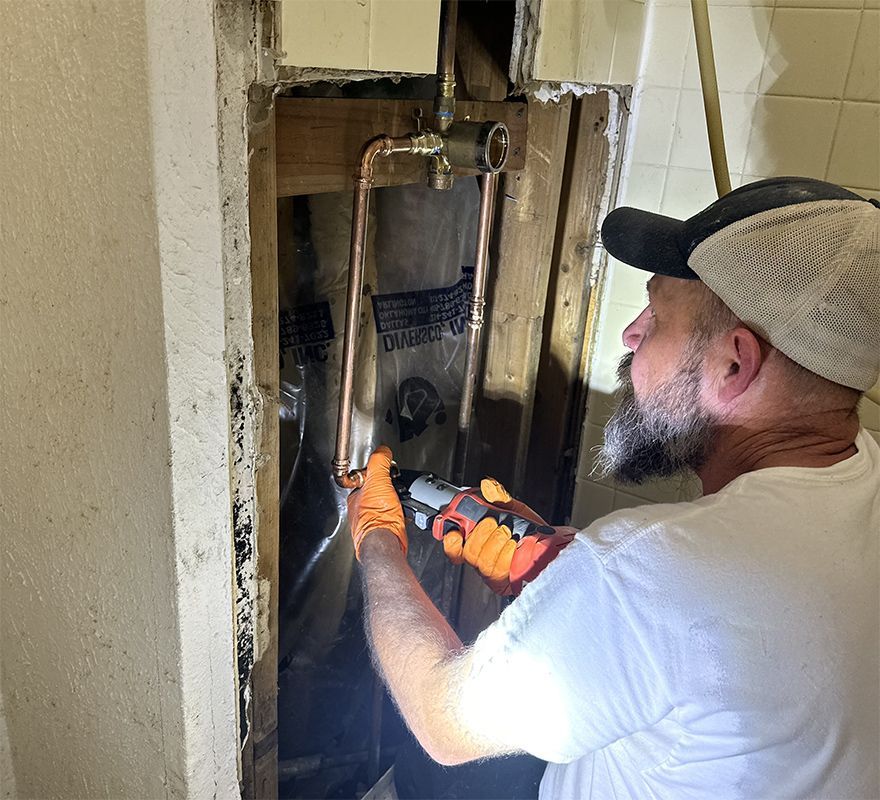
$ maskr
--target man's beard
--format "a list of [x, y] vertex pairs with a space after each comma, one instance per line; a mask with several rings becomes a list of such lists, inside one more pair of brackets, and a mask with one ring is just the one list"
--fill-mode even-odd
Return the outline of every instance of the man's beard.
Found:
[[703, 408], [700, 402], [701, 360], [696, 352], [685, 354], [684, 362], [673, 378], [660, 385], [644, 400], [636, 400], [631, 374], [632, 352], [621, 359], [618, 369], [618, 376], [621, 386], [618, 392], [619, 404], [606, 426], [604, 444], [597, 459], [596, 470], [604, 477], [610, 477], [625, 484], [640, 484], [649, 479], [668, 477], [699, 468], [707, 459], [717, 419]]

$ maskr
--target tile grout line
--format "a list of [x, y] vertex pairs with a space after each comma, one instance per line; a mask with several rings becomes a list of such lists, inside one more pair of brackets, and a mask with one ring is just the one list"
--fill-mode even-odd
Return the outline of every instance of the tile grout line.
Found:
[[688, 15], [689, 21], [689, 33], [684, 49], [685, 53], [680, 71], [675, 108], [673, 116], [673, 132], [665, 158], [663, 179], [660, 194], [660, 202], [658, 211], [664, 207], [671, 168], [671, 156], [674, 148], [676, 133], [678, 129], [684, 87], [684, 83], [687, 64], [687, 54], [690, 46], [691, 38], [695, 36], [693, 25], [693, 17], [692, 13]]
[[772, 7], [767, 33], [763, 47], [763, 57], [761, 69], [758, 77], [755, 94], [755, 101], [749, 127], [749, 132], [746, 143], [742, 166], [742, 175], [753, 174], [746, 169], [749, 162], [749, 158], [754, 136], [755, 124], [759, 106], [760, 98], [766, 96], [761, 94], [761, 89], [764, 73], [767, 67], [768, 61], [768, 51], [771, 37], [776, 16], [776, 7], [775, 3]]
[[860, 16], [851, 47], [849, 61], [841, 92], [840, 103], [834, 129], [832, 135], [823, 175], [823, 179], [827, 181], [829, 173], [836, 142], [839, 134], [844, 105], [844, 100], [846, 93], [846, 88], [849, 82], [855, 58], [855, 51], [862, 25], [864, 22], [864, 6], [865, 0], [862, 0], [862, 10], [859, 12]]

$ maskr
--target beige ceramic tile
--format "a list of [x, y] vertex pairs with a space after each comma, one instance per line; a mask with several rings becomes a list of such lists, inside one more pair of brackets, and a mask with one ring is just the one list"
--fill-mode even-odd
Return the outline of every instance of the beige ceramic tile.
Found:
[[380, 71], [395, 71], [431, 74], [436, 70], [440, 12], [440, 0], [419, 0], [415, 4], [409, 0], [370, 0], [371, 11], [370, 26], [370, 69]]
[[880, 406], [864, 396], [859, 406], [859, 416], [862, 426], [869, 430], [880, 433]]
[[[559, 80], [572, 79], [572, 75], [577, 71], [577, 61], [579, 50], [579, 40], [582, 21], [582, 9], [579, 3], [551, 0], [540, 5], [540, 37], [536, 46], [534, 73], [534, 79]], [[610, 64], [610, 46], [608, 52]]]
[[[711, 0], [710, 4], [712, 8], [719, 7], [735, 6], [740, 7], [774, 7], [776, 0]], [[654, 4], [660, 6], [682, 6], [690, 9], [691, 5], [690, 0], [654, 0]]]
[[619, 28], [621, 6], [633, 0], [542, 0], [540, 14], [540, 31], [536, 54], [534, 79], [542, 80], [608, 83], [612, 72], [614, 47], [618, 36], [622, 36], [621, 47], [623, 51], [632, 50], [642, 38], [641, 26], [637, 30], [627, 26], [637, 21], [633, 13], [625, 14], [624, 27]]
[[773, 176], [766, 175], [745, 174], [738, 178], [735, 185], [740, 186], [751, 183], [763, 180]]
[[647, 87], [637, 95], [634, 105], [632, 161], [641, 163], [667, 166], [675, 125], [675, 118], [678, 102], [679, 90], [659, 87]]
[[695, 500], [703, 495], [701, 483], [695, 474], [689, 474], [691, 475], [680, 478], [678, 500], [682, 502], [687, 502]]
[[767, 58], [761, 81], [760, 91], [765, 94], [825, 98], [840, 98], [843, 92], [861, 12], [854, 10], [806, 9], [798, 8], [777, 8], [774, 14], [767, 51]]
[[686, 55], [693, 40], [693, 26], [690, 8], [682, 6], [655, 6], [648, 18], [649, 29], [646, 33], [646, 53], [643, 66], [643, 78], [646, 84], [656, 86], [679, 87], [682, 83]]
[[661, 206], [661, 213], [681, 219], [687, 218], [698, 212], [717, 199], [717, 193], [712, 172], [708, 170], [696, 170], [684, 168], [670, 168], [663, 199]]
[[722, 111], [722, 122], [724, 129], [725, 145], [728, 161], [728, 167], [731, 174], [740, 174], [744, 169], [746, 154], [752, 135], [755, 110], [759, 99], [756, 95], [744, 93], [732, 93], [722, 92], [720, 96]]
[[858, 9], [862, 8], [862, 0], [776, 0], [776, 6], [780, 8], [798, 8], [821, 9], [831, 9], [835, 10], [846, 9]]
[[[711, 168], [710, 158], [702, 93], [697, 90], [683, 90], [681, 97], [670, 158], [671, 166], [699, 169]], [[729, 171], [735, 174], [742, 172], [756, 101], [755, 95], [721, 93], [722, 120]]]
[[[712, 7], [710, 11], [710, 18], [718, 84], [720, 92], [757, 92], [761, 76], [773, 12], [772, 8], [747, 6]], [[700, 81], [695, 42], [691, 38], [686, 59], [684, 88], [700, 88]]]
[[626, 180], [618, 205], [632, 206], [649, 211], [655, 211], [659, 210], [666, 173], [666, 168], [662, 166], [632, 163], [627, 173]]
[[607, 297], [634, 307], [644, 307], [647, 303], [646, 281], [650, 278], [650, 274], [644, 271], [614, 260], [613, 269], [609, 269], [606, 279], [608, 283], [608, 292]]
[[636, 486], [628, 488], [630, 490], [625, 492], [619, 489], [615, 491], [613, 503], [613, 510], [618, 510], [646, 505], [654, 502], [649, 499], [638, 495], [638, 493], [642, 487]]
[[614, 489], [590, 481], [576, 480], [571, 521], [572, 526], [583, 529], [596, 520], [613, 511]]
[[595, 82], [608, 83], [612, 66], [617, 20], [619, 13], [619, 1], [606, 0], [600, 4], [589, 0], [573, 0], [586, 9], [581, 24], [580, 37], [577, 47], [577, 58], [575, 71], [560, 71], [556, 80], [575, 80], [581, 82]]
[[840, 106], [840, 101], [771, 96], [759, 98], [753, 120], [751, 138], [743, 172], [748, 175], [801, 175], [823, 179]]
[[675, 478], [663, 480], [653, 480], [638, 486], [617, 486], [618, 493], [622, 492], [640, 498], [642, 503], [646, 501], [653, 502], [677, 502], [680, 493], [681, 479]]
[[671, 166], [698, 169], [710, 168], [708, 141], [702, 95], [698, 90], [684, 90], [681, 94], [669, 162]]
[[602, 483], [606, 483], [593, 474], [596, 457], [604, 442], [604, 434], [603, 425], [598, 425], [588, 421], [584, 427], [583, 437], [580, 444], [581, 448], [576, 478], [580, 480], [591, 480]]
[[827, 177], [829, 181], [845, 185], [862, 187], [877, 191], [880, 187], [880, 103], [861, 103], [845, 101], [843, 107], [832, 151]]
[[867, 10], [870, 9], [877, 10], [875, 9], [880, 9], [880, 0], [864, 0], [864, 4], [863, 8]]
[[844, 94], [846, 99], [880, 102], [880, 11], [864, 11], [862, 15], [851, 67]]
[[297, 66], [310, 66], [349, 69], [369, 69], [370, 51], [370, 9], [368, 4], [352, 0], [326, 3], [321, 0], [284, 0], [281, 4], [281, 44], [284, 54], [281, 64]]
[[[612, 348], [610, 355], [614, 360], [615, 369], [620, 356], [625, 351], [622, 342], [622, 334], [625, 328], [640, 314], [644, 304], [637, 298], [624, 297], [627, 303], [622, 303], [612, 299], [607, 305], [602, 317], [602, 324], [611, 338]], [[650, 273], [645, 272], [646, 280]]]
[[610, 72], [608, 82], [614, 84], [631, 84], [635, 81], [638, 71], [641, 48], [644, 35], [645, 15], [645, 4], [639, 0], [621, 0], [619, 8]]
[[621, 358], [627, 351], [622, 342], [621, 335], [626, 325], [637, 315], [638, 311], [632, 311], [626, 315], [627, 321], [608, 322], [600, 321], [602, 328], [598, 336], [591, 366], [590, 377], [590, 384], [592, 389], [609, 396], [613, 395], [618, 386], [617, 369]]
[[849, 190], [867, 199], [874, 199], [880, 201], [880, 190], [872, 190], [861, 187], [844, 187]]
[[591, 386], [589, 396], [587, 410], [587, 424], [593, 425], [603, 429], [605, 425], [616, 409], [618, 404], [618, 400], [615, 394], [602, 392], [597, 390]]

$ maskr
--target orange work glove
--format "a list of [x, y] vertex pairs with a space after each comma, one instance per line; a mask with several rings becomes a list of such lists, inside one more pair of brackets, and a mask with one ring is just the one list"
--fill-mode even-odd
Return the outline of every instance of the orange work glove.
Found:
[[349, 518], [349, 524], [354, 544], [356, 557], [360, 560], [360, 547], [363, 540], [370, 532], [380, 529], [393, 533], [399, 540], [404, 553], [407, 551], [407, 538], [402, 507], [390, 477], [390, 469], [392, 462], [392, 451], [386, 446], [382, 445], [375, 450], [368, 460], [365, 479], [363, 486], [350, 494], [347, 501]]
[[[461, 530], [452, 530], [443, 538], [444, 551], [454, 564], [467, 563], [476, 568], [486, 583], [498, 595], [519, 595], [524, 583], [534, 579], [574, 537], [575, 529], [562, 529], [553, 534], [538, 534], [525, 537], [518, 542], [512, 539], [512, 533], [506, 525], [499, 525], [494, 518], [488, 517], [479, 522], [465, 541]], [[545, 521], [525, 504], [512, 498], [500, 483], [489, 477], [481, 481], [480, 491], [487, 501], [543, 525]]]

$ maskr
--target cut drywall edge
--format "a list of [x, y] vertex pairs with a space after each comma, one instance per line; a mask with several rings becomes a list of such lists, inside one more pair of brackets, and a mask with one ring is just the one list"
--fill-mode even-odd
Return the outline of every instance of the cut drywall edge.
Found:
[[580, 97], [606, 91], [611, 93], [614, 98], [621, 97], [628, 108], [631, 91], [631, 87], [626, 85], [567, 82], [533, 81], [524, 85], [520, 91], [543, 103], [553, 102], [558, 103], [565, 97], [569, 95]]

